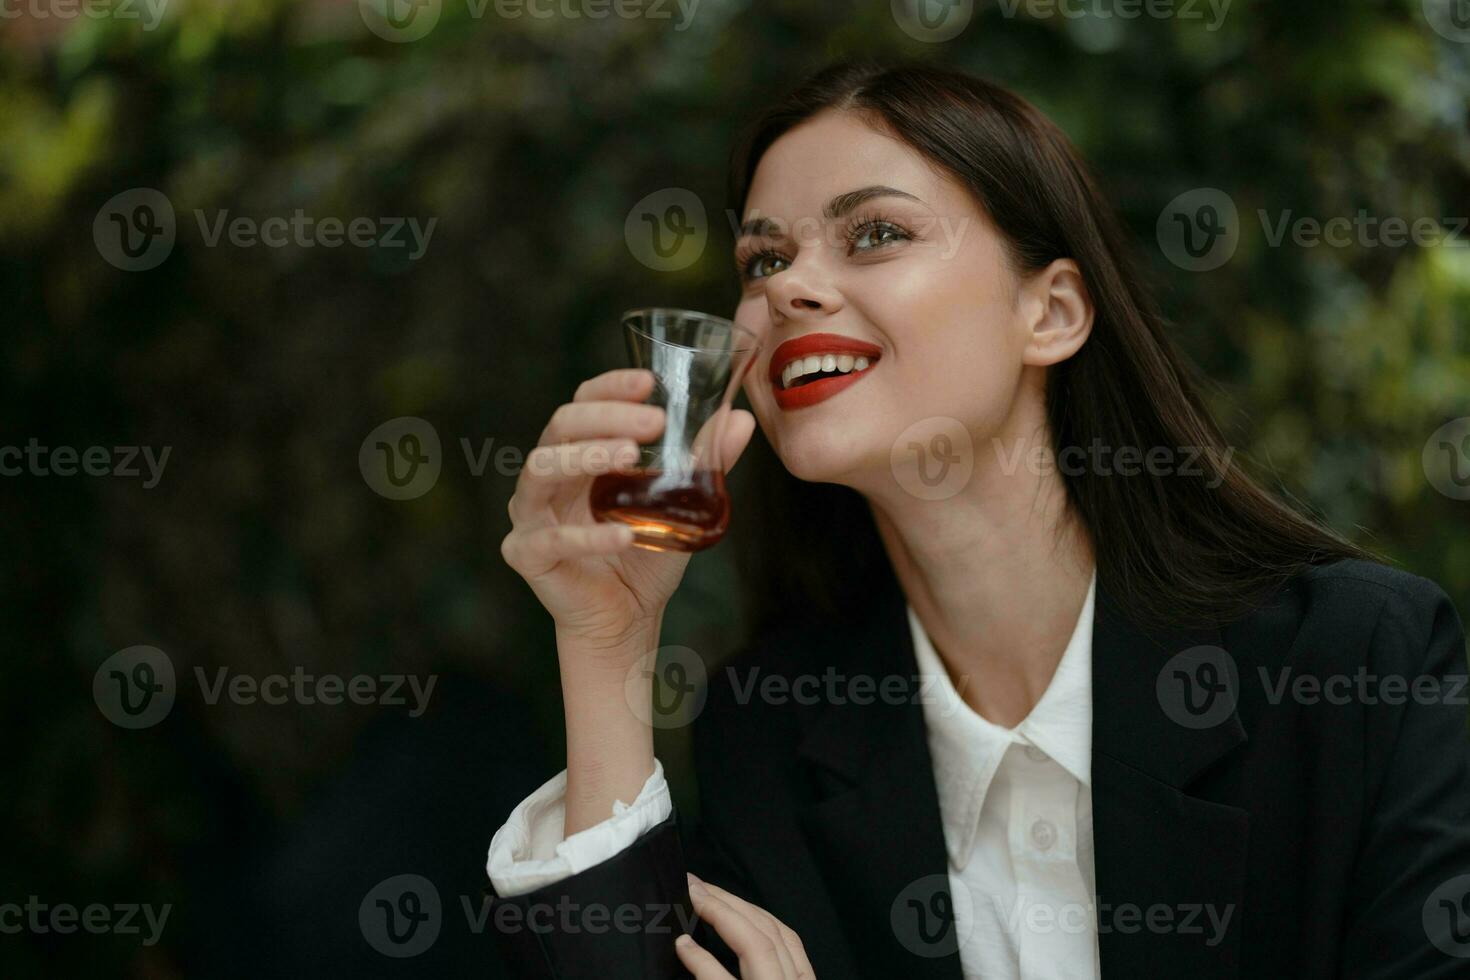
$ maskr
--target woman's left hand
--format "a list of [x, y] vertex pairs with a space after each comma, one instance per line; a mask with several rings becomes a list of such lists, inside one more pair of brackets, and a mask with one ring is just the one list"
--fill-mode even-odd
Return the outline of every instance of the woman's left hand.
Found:
[[[739, 959], [742, 980], [815, 980], [815, 975], [806, 956], [801, 940], [794, 931], [764, 910], [689, 873], [689, 892], [696, 914], [711, 925]], [[688, 936], [679, 936], [675, 945], [681, 961], [697, 980], [735, 980], [713, 955]]]

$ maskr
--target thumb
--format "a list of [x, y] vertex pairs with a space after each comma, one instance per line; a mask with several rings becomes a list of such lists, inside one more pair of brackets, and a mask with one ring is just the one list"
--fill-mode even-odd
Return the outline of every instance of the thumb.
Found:
[[733, 409], [726, 423], [724, 434], [723, 457], [725, 461], [725, 473], [729, 473], [749, 443], [756, 427], [756, 419], [750, 411], [745, 409]]

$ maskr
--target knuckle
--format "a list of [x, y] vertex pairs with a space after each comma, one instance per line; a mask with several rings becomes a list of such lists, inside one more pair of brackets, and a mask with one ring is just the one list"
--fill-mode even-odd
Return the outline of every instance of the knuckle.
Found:
[[757, 962], [766, 966], [779, 967], [780, 959], [775, 947], [767, 937], [763, 937], [753, 954]]
[[555, 446], [544, 445], [534, 448], [527, 457], [526, 466], [533, 478], [545, 477], [552, 474], [555, 461], [559, 455], [559, 451]]

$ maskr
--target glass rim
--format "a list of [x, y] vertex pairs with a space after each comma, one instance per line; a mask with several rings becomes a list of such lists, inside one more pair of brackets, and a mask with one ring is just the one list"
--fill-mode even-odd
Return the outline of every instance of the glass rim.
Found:
[[[761, 339], [754, 331], [727, 318], [684, 308], [652, 306], [626, 310], [621, 317], [622, 325], [652, 342], [694, 351], [725, 352], [740, 352], [754, 350], [759, 347]], [[633, 318], [656, 312], [686, 316], [719, 323], [749, 338], [748, 344], [725, 348], [695, 347], [655, 337], [634, 323]]]

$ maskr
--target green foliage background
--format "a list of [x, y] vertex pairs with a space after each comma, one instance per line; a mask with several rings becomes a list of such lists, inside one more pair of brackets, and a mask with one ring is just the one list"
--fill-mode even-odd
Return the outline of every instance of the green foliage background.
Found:
[[[176, 0], [156, 31], [122, 19], [0, 20], [0, 395], [6, 444], [173, 446], [165, 478], [150, 491], [127, 479], [4, 477], [0, 709], [5, 719], [1, 876], [81, 902], [94, 892], [188, 904], [180, 851], [226, 822], [210, 780], [237, 782], [257, 805], [248, 820], [289, 826], [322, 778], [344, 762], [370, 712], [303, 707], [193, 707], [189, 739], [114, 729], [90, 701], [92, 672], [113, 651], [142, 642], [162, 647], [183, 671], [470, 671], [526, 693], [549, 758], [556, 758], [560, 708], [549, 625], [533, 596], [498, 557], [514, 475], [469, 472], [458, 440], [530, 449], [551, 411], [587, 376], [623, 362], [615, 314], [650, 302], [730, 312], [735, 296], [722, 185], [727, 149], [740, 122], [802, 75], [839, 55], [898, 55], [953, 65], [1010, 85], [1056, 119], [1091, 161], [1133, 233], [1185, 346], [1219, 385], [1213, 403], [1230, 436], [1267, 480], [1355, 537], [1441, 584], [1470, 611], [1470, 506], [1433, 490], [1420, 458], [1431, 432], [1470, 411], [1470, 247], [1271, 247], [1254, 215], [1452, 217], [1470, 214], [1470, 47], [1434, 32], [1419, 1], [1235, 0], [1218, 29], [1187, 19], [1033, 16], [984, 1], [960, 38], [924, 44], [899, 31], [887, 0], [702, 0], [689, 21], [640, 18], [505, 17], [446, 0], [438, 27], [415, 43], [391, 43], [370, 33], [356, 3]], [[412, 263], [398, 250], [204, 247], [192, 213], [316, 215], [437, 218], [428, 254]], [[367, 489], [357, 467], [358, 444], [378, 423], [403, 414], [430, 419], [445, 444], [445, 470], [434, 490], [415, 501], [389, 502]], [[682, 272], [656, 273], [635, 261], [623, 239], [627, 212], [644, 195], [669, 186], [693, 189], [710, 211], [711, 245]], [[1225, 189], [1243, 216], [1237, 253], [1217, 271], [1184, 272], [1160, 253], [1154, 225], [1167, 201], [1196, 186]], [[162, 190], [179, 214], [179, 245], [158, 269], [128, 274], [102, 260], [91, 236], [99, 207], [135, 186]], [[664, 642], [728, 651], [740, 629], [726, 554], [699, 555], [668, 619]], [[59, 976], [86, 960], [103, 975], [178, 976], [176, 952], [115, 940], [55, 953]], [[671, 734], [660, 751], [684, 788], [684, 741]], [[23, 969], [38, 962], [0, 939]]]

